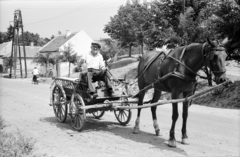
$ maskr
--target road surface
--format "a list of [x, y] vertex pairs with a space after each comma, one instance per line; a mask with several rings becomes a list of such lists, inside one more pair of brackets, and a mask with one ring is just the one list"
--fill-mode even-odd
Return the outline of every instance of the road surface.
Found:
[[11, 131], [17, 129], [23, 134], [35, 140], [34, 151], [34, 155], [41, 155], [60, 157], [117, 157], [131, 156], [140, 157], [157, 157], [161, 156], [165, 157], [170, 156], [178, 157], [183, 156], [202, 156], [224, 156], [228, 157], [233, 156], [240, 156], [240, 111], [232, 109], [223, 109], [200, 106], [194, 104], [190, 107], [189, 112], [188, 124], [187, 126], [190, 145], [183, 145], [178, 141], [181, 141], [181, 127], [182, 123], [181, 112], [182, 114], [181, 104], [179, 104], [179, 116], [176, 127], [177, 148], [169, 148], [167, 145], [171, 123], [171, 105], [169, 104], [158, 107], [157, 114], [159, 124], [161, 132], [161, 136], [155, 136], [153, 126], [150, 109], [143, 109], [140, 122], [141, 134], [133, 134], [132, 132], [136, 117], [136, 110], [133, 110], [133, 114], [130, 123], [126, 126], [119, 125], [115, 117], [113, 112], [107, 112], [101, 120], [94, 119], [92, 115], [87, 115], [87, 120], [84, 128], [82, 132], [75, 131], [71, 126], [69, 117], [65, 123], [59, 123], [54, 116], [53, 110], [49, 105], [50, 93], [49, 84], [45, 84], [33, 85], [29, 80], [15, 79], [8, 79], [0, 78], [0, 95], [1, 113]]

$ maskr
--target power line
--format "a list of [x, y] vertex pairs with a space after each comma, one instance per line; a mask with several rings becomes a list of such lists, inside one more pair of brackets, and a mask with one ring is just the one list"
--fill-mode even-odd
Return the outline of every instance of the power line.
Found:
[[[75, 21], [76, 21], [76, 17], [80, 19], [83, 17], [87, 17], [85, 16], [88, 15], [88, 12], [83, 12], [85, 13], [81, 13], [80, 16], [78, 12], [78, 14], [76, 14], [66, 17], [64, 17], [60, 19], [55, 19], [51, 21], [48, 21], [42, 22], [42, 24], [47, 22], [48, 24], [49, 22], [48, 26], [51, 25], [51, 26], [57, 24], [61, 23], [63, 21], [65, 22], [74, 20]], [[26, 27], [32, 27], [30, 28], [35, 27], [39, 27], [39, 25], [26, 25]], [[95, 10], [95, 13], [101, 12], [103, 11], [100, 7], [97, 11], [95, 8], [94, 12]], [[114, 8], [112, 8], [104, 8], [104, 10], [110, 10]]]
[[[86, 7], [80, 10], [78, 10], [84, 6], [82, 6], [76, 9], [70, 11], [63, 14], [61, 14], [57, 16], [53, 17], [43, 20], [31, 23], [25, 24], [25, 26], [33, 25], [36, 24], [44, 22], [55, 19], [60, 17], [61, 19], [64, 15], [65, 16], [69, 14], [71, 15], [71, 13], [73, 13], [77, 11], [87, 11], [87, 9], [91, 9], [89, 8], [93, 7], [92, 3], [87, 3], [89, 4], [83, 7]], [[103, 1], [100, 2], [99, 0], [99, 3], [96, 4], [94, 1], [95, 8], [96, 6], [100, 6], [101, 4], [105, 4], [101, 2]]]

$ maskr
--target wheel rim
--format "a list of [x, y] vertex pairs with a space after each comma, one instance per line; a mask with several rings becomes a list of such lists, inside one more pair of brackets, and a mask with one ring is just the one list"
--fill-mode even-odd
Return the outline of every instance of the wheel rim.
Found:
[[131, 118], [131, 110], [130, 109], [126, 110], [123, 109], [119, 110], [114, 111], [115, 115], [117, 119], [121, 125], [125, 125], [128, 124]]
[[94, 117], [98, 119], [102, 117], [104, 115], [105, 111], [103, 110], [101, 111], [96, 111], [92, 113]]
[[79, 131], [83, 128], [85, 121], [85, 110], [81, 110], [80, 107], [84, 107], [85, 105], [83, 100], [79, 94], [76, 94], [72, 96], [71, 107], [70, 111], [71, 113], [71, 119], [72, 127], [77, 130]]
[[[128, 124], [131, 119], [132, 113], [130, 109], [117, 109], [119, 110], [115, 110], [114, 113], [116, 118], [119, 122], [121, 125], [125, 125]], [[125, 101], [120, 105], [125, 106], [129, 106], [129, 104], [125, 102], [129, 101], [128, 100], [127, 98], [123, 97], [120, 99], [123, 101]]]
[[65, 122], [67, 115], [67, 110], [66, 97], [61, 88], [59, 87], [61, 86], [56, 85], [54, 89], [53, 88], [52, 97], [53, 107], [54, 113], [59, 122]]

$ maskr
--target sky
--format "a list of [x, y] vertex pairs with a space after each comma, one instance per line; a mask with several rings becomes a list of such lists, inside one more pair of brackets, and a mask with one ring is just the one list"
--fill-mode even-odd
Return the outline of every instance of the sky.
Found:
[[125, 5], [127, 0], [0, 0], [0, 32], [6, 32], [11, 22], [14, 18], [14, 12], [16, 9], [20, 9], [22, 14], [23, 26], [24, 32], [28, 31], [35, 34], [39, 34], [43, 38], [48, 37], [49, 39], [52, 35], [56, 36], [60, 30], [61, 34], [66, 34], [66, 30], [71, 30], [71, 32], [77, 32], [81, 30], [85, 31], [93, 40], [97, 40], [101, 38], [109, 38], [108, 34], [104, 33], [103, 30], [104, 26], [109, 22], [110, 22], [110, 18], [117, 14], [118, 9], [121, 5]]

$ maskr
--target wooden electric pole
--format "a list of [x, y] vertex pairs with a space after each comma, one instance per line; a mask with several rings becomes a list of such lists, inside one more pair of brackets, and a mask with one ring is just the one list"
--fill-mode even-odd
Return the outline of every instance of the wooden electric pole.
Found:
[[[25, 79], [27, 76], [27, 69], [26, 58], [26, 54], [24, 42], [24, 35], [22, 19], [21, 10], [15, 10], [14, 14], [14, 18], [13, 35], [12, 43], [11, 58], [10, 76], [10, 78], [15, 77], [16, 79], [17, 75], [17, 70], [20, 70], [21, 78], [23, 78], [22, 69], [22, 59], [23, 57], [25, 69]], [[23, 52], [23, 56], [22, 58], [21, 55], [21, 47], [19, 41], [19, 30], [21, 30]], [[19, 60], [19, 67], [17, 66], [18, 62]], [[14, 72], [13, 74], [11, 73]], [[18, 68], [20, 69], [17, 69]]]
[[182, 8], [183, 6], [182, 11], [183, 16], [185, 12], [185, 0], [182, 0]]

